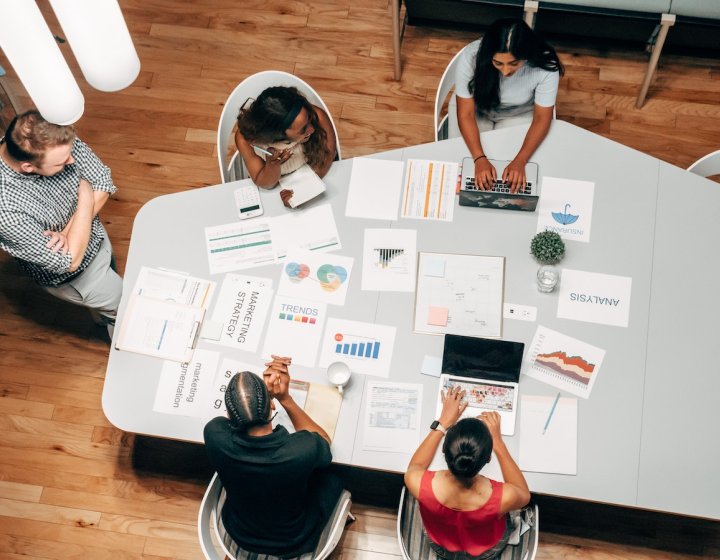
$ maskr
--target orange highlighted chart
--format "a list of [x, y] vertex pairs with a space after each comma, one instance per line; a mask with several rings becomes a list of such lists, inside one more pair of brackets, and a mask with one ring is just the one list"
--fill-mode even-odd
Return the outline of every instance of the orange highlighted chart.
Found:
[[583, 398], [588, 398], [598, 375], [605, 353], [603, 349], [591, 345], [579, 340], [539, 325], [525, 363], [523, 373], [529, 376]]

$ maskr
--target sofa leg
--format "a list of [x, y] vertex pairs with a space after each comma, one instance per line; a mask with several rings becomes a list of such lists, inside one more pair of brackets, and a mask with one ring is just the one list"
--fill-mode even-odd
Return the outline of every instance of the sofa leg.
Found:
[[662, 14], [661, 18], [660, 29], [653, 49], [650, 58], [644, 79], [636, 101], [636, 108], [642, 108], [652, 79], [655, 71], [657, 67], [660, 55], [670, 27], [675, 23], [676, 16], [671, 14]]

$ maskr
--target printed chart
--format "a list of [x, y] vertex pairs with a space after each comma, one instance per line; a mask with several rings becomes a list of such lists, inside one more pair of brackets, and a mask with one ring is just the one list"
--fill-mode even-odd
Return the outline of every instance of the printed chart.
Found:
[[449, 162], [411, 159], [407, 161], [402, 199], [401, 218], [433, 219], [452, 222], [455, 199], [455, 190], [458, 172], [458, 164]]
[[329, 304], [341, 305], [345, 303], [349, 281], [354, 259], [338, 255], [325, 253], [316, 253], [306, 250], [294, 249], [289, 251], [282, 270], [278, 292], [283, 295], [325, 302]]
[[272, 354], [291, 357], [294, 364], [304, 365], [313, 367], [317, 359], [317, 350], [326, 314], [326, 304], [321, 302], [305, 300], [293, 297], [278, 295], [275, 299], [271, 313], [269, 324], [262, 355], [267, 358]]
[[596, 380], [605, 354], [604, 350], [593, 346], [579, 340], [539, 325], [525, 363], [523, 373], [531, 377], [563, 390], [570, 392], [582, 398], [588, 398]]
[[362, 290], [397, 291], [414, 291], [415, 287], [416, 246], [416, 230], [372, 229], [365, 229], [364, 238], [362, 277]]
[[252, 220], [248, 222], [234, 222], [229, 224], [205, 228], [206, 243], [210, 273], [215, 274], [248, 268], [274, 262], [275, 258], [269, 221], [258, 221]]
[[332, 318], [327, 320], [327, 326], [322, 341], [322, 351], [319, 365], [324, 368], [331, 363], [337, 361], [345, 362], [353, 372], [364, 374], [388, 377], [396, 331], [395, 327]]

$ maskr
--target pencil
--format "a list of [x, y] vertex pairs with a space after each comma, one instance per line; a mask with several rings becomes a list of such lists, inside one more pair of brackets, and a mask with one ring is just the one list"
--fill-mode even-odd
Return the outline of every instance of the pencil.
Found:
[[272, 156], [273, 155], [271, 152], [256, 145], [251, 145], [253, 148], [257, 150], [266, 155]]
[[558, 392], [556, 396], [548, 416], [543, 429], [542, 433], [543, 435], [545, 434], [553, 415], [560, 397], [560, 392]]

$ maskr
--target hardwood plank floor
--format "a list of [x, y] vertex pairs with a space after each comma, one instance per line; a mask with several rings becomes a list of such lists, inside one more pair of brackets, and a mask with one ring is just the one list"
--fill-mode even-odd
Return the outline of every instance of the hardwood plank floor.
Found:
[[[86, 97], [86, 111], [76, 129], [110, 167], [119, 192], [102, 210], [121, 271], [124, 267], [133, 218], [142, 205], [156, 196], [217, 183], [216, 126], [225, 99], [236, 84], [249, 74], [269, 68], [293, 72], [310, 83], [325, 99], [337, 124], [344, 158], [431, 141], [435, 91], [440, 77], [453, 55], [477, 35], [468, 31], [407, 27], [402, 50], [404, 70], [401, 82], [392, 79], [391, 32], [388, 0], [246, 0], [240, 3], [229, 0], [120, 0], [142, 62], [142, 73], [131, 87], [113, 94], [94, 91], [81, 78], [67, 43], [61, 45]], [[163, 444], [114, 429], [101, 412], [101, 390], [108, 350], [106, 334], [92, 324], [85, 311], [57, 302], [24, 278], [13, 260], [0, 252], [0, 559], [139, 558], [154, 560], [202, 558], [195, 534], [195, 513], [210, 475], [200, 447], [165, 449]], [[633, 106], [647, 59], [642, 51], [590, 45], [566, 40], [554, 42], [567, 68], [558, 99], [558, 117], [682, 167], [720, 147], [720, 63], [719, 59], [664, 54], [643, 110]], [[692, 554], [675, 553], [674, 532], [661, 525], [641, 546], [618, 545], [610, 532], [602, 539], [542, 532], [538, 559], [621, 559], [720, 558], [717, 524], [682, 543]], [[357, 522], [350, 526], [333, 558], [351, 560], [398, 559], [394, 511], [356, 505]], [[2, 52], [0, 62], [8, 71], [8, 83], [29, 103]], [[63, 36], [46, 0], [39, 1], [54, 33]]]

